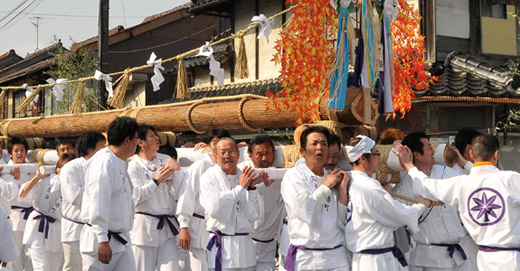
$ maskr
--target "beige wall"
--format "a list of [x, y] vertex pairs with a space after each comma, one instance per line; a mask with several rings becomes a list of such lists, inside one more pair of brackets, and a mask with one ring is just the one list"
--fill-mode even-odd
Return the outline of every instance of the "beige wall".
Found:
[[482, 52], [486, 54], [511, 55], [517, 55], [516, 22], [516, 18], [512, 16], [517, 12], [515, 12], [515, 7], [511, 5], [507, 5], [507, 19], [502, 19], [487, 17], [481, 17], [482, 31]]

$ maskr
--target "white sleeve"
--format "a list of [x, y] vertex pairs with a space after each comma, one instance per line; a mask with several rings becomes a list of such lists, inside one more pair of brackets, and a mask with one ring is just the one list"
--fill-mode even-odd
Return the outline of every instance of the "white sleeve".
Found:
[[412, 232], [418, 232], [418, 219], [420, 215], [425, 210], [425, 206], [421, 204], [414, 204], [410, 206], [405, 205], [394, 199], [393, 199], [391, 195], [385, 191], [376, 190], [369, 201], [371, 206], [368, 208], [370, 217], [371, 216], [380, 223], [395, 230], [404, 224], [408, 226]]
[[199, 190], [199, 181], [200, 175], [198, 168], [199, 163], [189, 167], [185, 175], [185, 179], [180, 187], [178, 200], [176, 212], [178, 221], [181, 228], [188, 228], [190, 220], [195, 210], [195, 202], [196, 194]]
[[90, 223], [99, 243], [108, 241], [108, 224], [110, 211], [112, 191], [112, 184], [114, 176], [111, 176], [112, 169], [107, 161], [100, 161], [99, 159], [91, 164], [88, 169], [85, 180], [85, 190], [90, 196], [86, 198], [91, 201], [89, 206], [88, 215], [88, 223]]
[[80, 171], [75, 167], [76, 163], [69, 165], [64, 165], [59, 175], [59, 180], [63, 199], [68, 202], [75, 204], [80, 205], [81, 198], [80, 196], [83, 191], [83, 185], [82, 180], [85, 176], [78, 176], [82, 170]]
[[133, 187], [132, 197], [136, 205], [141, 202], [147, 200], [152, 197], [154, 191], [157, 189], [158, 185], [151, 181], [146, 180], [142, 168], [138, 166], [134, 161], [134, 163], [130, 162], [128, 168], [128, 174]]
[[284, 202], [290, 209], [294, 211], [294, 216], [303, 221], [310, 224], [316, 211], [331, 193], [332, 191], [326, 186], [322, 185], [312, 192], [307, 188], [301, 176], [300, 176], [293, 171], [291, 172], [287, 172], [281, 184], [281, 191]]
[[460, 181], [461, 176], [454, 177], [446, 179], [432, 179], [427, 176], [422, 172], [415, 167], [409, 170], [409, 174], [413, 180], [413, 187], [414, 193], [420, 194], [423, 197], [428, 199], [441, 201], [449, 205], [458, 205], [458, 197], [456, 193], [460, 190], [456, 188], [459, 179]]
[[465, 165], [463, 169], [463, 173], [467, 175], [469, 174], [473, 165], [473, 163], [469, 161], [465, 164]]
[[338, 212], [338, 219], [337, 223], [340, 228], [340, 229], [344, 229], [345, 224], [346, 226], [346, 222], [347, 216], [348, 208], [345, 204], [344, 206], [338, 199], [338, 204], [337, 208]]
[[12, 175], [8, 174], [2, 174], [0, 180], [0, 196], [1, 196], [7, 201], [11, 201], [15, 200], [18, 196], [19, 192], [19, 188], [17, 184], [14, 182], [17, 182]]
[[200, 179], [200, 197], [201, 203], [205, 210], [205, 212], [215, 219], [227, 223], [231, 221], [233, 212], [230, 211], [235, 205], [238, 200], [245, 198], [247, 192], [242, 186], [238, 185], [229, 191], [221, 191], [217, 179], [215, 179], [213, 175], [205, 173]]
[[[41, 179], [34, 185], [25, 198], [21, 198], [20, 195], [18, 201], [32, 204], [37, 199], [39, 195], [42, 191], [44, 187], [43, 187], [42, 183], [45, 179]], [[21, 194], [24, 188], [28, 185], [30, 181], [23, 184], [22, 185], [19, 190], [19, 195]], [[49, 178], [51, 177], [46, 177]]]
[[248, 191], [247, 195], [246, 196], [246, 200], [244, 208], [245, 214], [249, 221], [253, 222], [263, 217], [264, 213], [264, 206], [263, 199], [261, 195], [258, 191], [258, 189], [253, 191]]

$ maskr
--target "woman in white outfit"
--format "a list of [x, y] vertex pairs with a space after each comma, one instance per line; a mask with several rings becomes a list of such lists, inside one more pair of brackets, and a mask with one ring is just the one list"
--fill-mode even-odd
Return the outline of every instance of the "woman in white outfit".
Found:
[[34, 271], [57, 271], [61, 263], [62, 254], [61, 235], [61, 202], [62, 202], [58, 176], [62, 166], [76, 157], [72, 154], [63, 154], [60, 158], [56, 166], [56, 174], [51, 175], [45, 175], [38, 169], [35, 176], [21, 187], [19, 197], [23, 201], [31, 202], [34, 209], [29, 216], [24, 233], [23, 242], [28, 248]]

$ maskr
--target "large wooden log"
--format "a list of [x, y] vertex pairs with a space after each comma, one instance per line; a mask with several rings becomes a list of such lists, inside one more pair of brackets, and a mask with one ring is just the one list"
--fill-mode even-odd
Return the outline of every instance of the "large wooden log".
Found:
[[[279, 112], [267, 108], [267, 99], [254, 99], [242, 100], [238, 99], [233, 101], [186, 103], [161, 105], [141, 107], [123, 110], [112, 110], [87, 113], [79, 115], [60, 115], [56, 116], [8, 119], [0, 122], [0, 131], [3, 136], [43, 137], [43, 138], [80, 136], [84, 131], [97, 131], [102, 132], [106, 131], [108, 124], [119, 116], [128, 116], [136, 118], [139, 123], [146, 123], [154, 126], [159, 131], [188, 131], [193, 130], [201, 133], [217, 127], [221, 127], [229, 130], [290, 127], [294, 125], [298, 116], [294, 113], [289, 111]], [[332, 116], [333, 120], [350, 125], [360, 125], [363, 121], [354, 111], [358, 112], [360, 108], [351, 108], [361, 91], [352, 87], [347, 94], [346, 109], [341, 112], [328, 112], [327, 104], [328, 100], [323, 98], [320, 101], [320, 118], [327, 121]]]

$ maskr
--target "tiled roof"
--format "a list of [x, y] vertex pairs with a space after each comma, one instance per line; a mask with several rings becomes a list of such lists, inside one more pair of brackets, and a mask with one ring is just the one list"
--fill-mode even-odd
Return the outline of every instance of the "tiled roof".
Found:
[[[93, 43], [97, 42], [98, 38], [98, 36], [95, 36], [80, 42], [72, 44], [71, 49], [72, 50], [77, 50], [80, 48]], [[109, 30], [109, 37], [114, 35], [124, 30], [124, 27], [121, 25], [119, 25]]]
[[[190, 68], [209, 64], [209, 58], [205, 56], [197, 56], [195, 53], [188, 56], [184, 57], [184, 63], [186, 68]], [[213, 46], [213, 55], [215, 60], [219, 61], [232, 53], [232, 49], [230, 43], [221, 43]], [[173, 61], [171, 66], [168, 70], [168, 72], [176, 72], [178, 68], [178, 61]]]
[[228, 2], [231, 2], [233, 0], [191, 0], [192, 4], [188, 4], [186, 7], [187, 11], [191, 13], [199, 13], [211, 8], [216, 7], [221, 4], [224, 4]]
[[475, 57], [456, 52], [451, 52], [448, 56], [443, 66], [439, 65], [433, 69], [432, 74], [436, 75], [439, 79], [435, 84], [430, 86], [430, 90], [425, 90], [415, 91], [416, 96], [458, 96], [491, 97], [520, 97], [520, 86], [517, 78], [506, 68], [488, 63]]
[[183, 99], [171, 98], [160, 103], [172, 103], [191, 100], [195, 100], [210, 97], [227, 96], [245, 94], [253, 94], [265, 96], [269, 92], [277, 92], [282, 89], [281, 84], [279, 78], [273, 78], [271, 79], [267, 79], [243, 82], [236, 83], [232, 83], [221, 86], [214, 85], [214, 86], [197, 87], [193, 87], [189, 89], [190, 94], [190, 98]]

